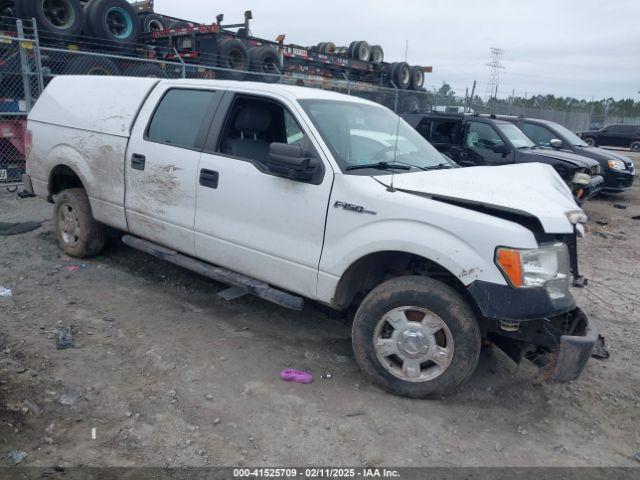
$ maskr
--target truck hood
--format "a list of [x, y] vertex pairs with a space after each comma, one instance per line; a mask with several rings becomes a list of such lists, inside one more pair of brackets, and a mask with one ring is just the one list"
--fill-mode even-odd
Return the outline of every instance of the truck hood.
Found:
[[[570, 190], [550, 165], [534, 163], [501, 166], [460, 168], [393, 175], [393, 188], [404, 192], [473, 208], [479, 207], [537, 218], [547, 233], [573, 233], [573, 226], [566, 216], [567, 212], [582, 211], [575, 202]], [[373, 177], [386, 186], [391, 186], [392, 174]]]
[[540, 147], [532, 149], [528, 149], [524, 151], [529, 155], [533, 155], [550, 158], [567, 162], [579, 168], [590, 168], [596, 165], [599, 165], [599, 162], [591, 158], [567, 151], [563, 151], [545, 147]]

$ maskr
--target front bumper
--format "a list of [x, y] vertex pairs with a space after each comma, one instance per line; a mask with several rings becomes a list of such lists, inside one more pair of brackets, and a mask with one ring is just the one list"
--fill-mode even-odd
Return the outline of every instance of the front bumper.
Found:
[[576, 197], [581, 201], [585, 201], [595, 196], [601, 192], [605, 186], [605, 182], [603, 177], [599, 175], [595, 175], [591, 177], [588, 185], [577, 184], [573, 184], [573, 190]]
[[584, 318], [584, 335], [562, 335], [560, 338], [560, 344], [557, 359], [554, 366], [552, 359], [550, 364], [554, 369], [550, 380], [561, 382], [574, 380], [579, 376], [585, 367], [600, 337], [594, 329], [589, 327], [586, 317], [579, 309], [577, 309]]
[[624, 170], [619, 170], [607, 169], [605, 175], [605, 182], [603, 190], [605, 192], [624, 192], [632, 187], [635, 177], [635, 171]]

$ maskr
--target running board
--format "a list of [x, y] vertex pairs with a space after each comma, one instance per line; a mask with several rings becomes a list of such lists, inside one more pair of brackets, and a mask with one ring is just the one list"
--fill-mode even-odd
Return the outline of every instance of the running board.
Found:
[[219, 282], [243, 288], [250, 294], [284, 307], [299, 311], [303, 309], [304, 301], [302, 297], [296, 296], [272, 287], [261, 281], [246, 276], [239, 273], [198, 260], [149, 241], [129, 235], [123, 235], [122, 240], [126, 245], [202, 275]]

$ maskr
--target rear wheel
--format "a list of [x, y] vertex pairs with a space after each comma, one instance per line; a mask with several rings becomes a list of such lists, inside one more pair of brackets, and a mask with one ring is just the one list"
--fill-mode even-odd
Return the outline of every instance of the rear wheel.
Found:
[[54, 225], [56, 237], [65, 253], [72, 257], [83, 258], [98, 254], [104, 247], [106, 240], [106, 234], [105, 227], [96, 221], [93, 217], [89, 200], [84, 189], [78, 188], [64, 190], [56, 196], [54, 210]]
[[358, 309], [352, 326], [352, 340], [356, 358], [365, 375], [384, 389], [395, 394], [418, 398], [436, 394], [448, 394], [469, 379], [477, 366], [481, 344], [480, 328], [474, 314], [464, 299], [452, 288], [438, 281], [423, 276], [405, 276], [386, 281], [370, 292]]
[[590, 146], [596, 146], [596, 140], [592, 137], [588, 137], [584, 138], [585, 143], [586, 143]]
[[630, 150], [634, 152], [640, 152], [640, 141], [633, 141], [630, 146]]

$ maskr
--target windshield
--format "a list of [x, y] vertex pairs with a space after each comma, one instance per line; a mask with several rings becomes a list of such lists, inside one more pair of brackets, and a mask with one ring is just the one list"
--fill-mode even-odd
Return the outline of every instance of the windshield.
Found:
[[535, 147], [535, 143], [528, 137], [517, 127], [510, 123], [497, 123], [496, 125], [499, 129], [509, 140], [513, 147], [518, 148], [524, 148]]
[[561, 125], [556, 123], [552, 123], [551, 125], [557, 134], [564, 138], [561, 138], [564, 142], [574, 146], [585, 147], [589, 145], [585, 142], [573, 132]]
[[[446, 168], [455, 167], [455, 163], [442, 155], [418, 133], [403, 120], [386, 108], [377, 106], [345, 101], [315, 100], [300, 100], [300, 103], [309, 116], [338, 163], [343, 172], [353, 174], [371, 174], [374, 169], [356, 167], [377, 164], [404, 165], [404, 170], [389, 169], [388, 173], [404, 173], [421, 169]], [[376, 175], [386, 173], [380, 170], [375, 170]]]

